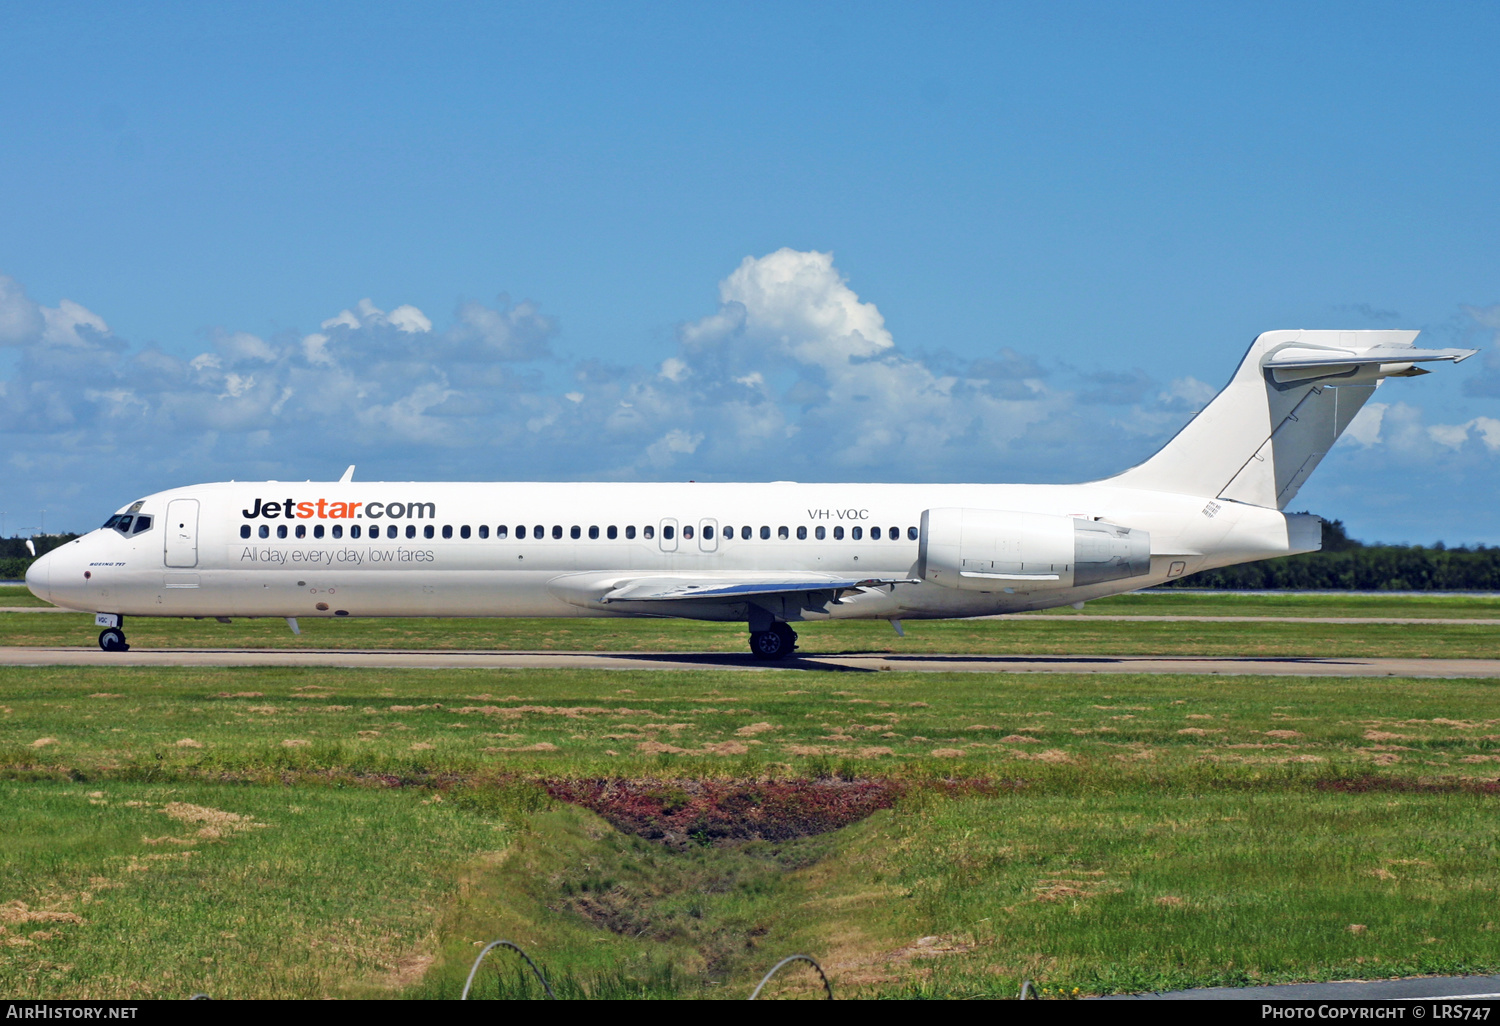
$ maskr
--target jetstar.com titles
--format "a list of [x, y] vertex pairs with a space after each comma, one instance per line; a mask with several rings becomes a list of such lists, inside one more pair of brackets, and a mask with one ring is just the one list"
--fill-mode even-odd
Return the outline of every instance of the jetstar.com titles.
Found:
[[331, 501], [324, 499], [301, 501], [289, 497], [283, 500], [255, 499], [252, 507], [241, 511], [244, 519], [349, 519], [360, 518], [381, 519], [432, 519], [436, 517], [434, 502], [359, 502]]

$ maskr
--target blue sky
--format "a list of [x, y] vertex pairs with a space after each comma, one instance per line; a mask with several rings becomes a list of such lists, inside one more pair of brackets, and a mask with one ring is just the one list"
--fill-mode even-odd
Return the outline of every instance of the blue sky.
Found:
[[352, 461], [363, 479], [1084, 480], [1144, 459], [1222, 382], [1258, 331], [1288, 327], [1421, 327], [1425, 344], [1482, 346], [1481, 357], [1422, 379], [1392, 382], [1296, 501], [1369, 539], [1500, 543], [1500, 103], [1500, 8], [1492, 4], [549, 4], [11, 4], [0, 7], [0, 496], [4, 532], [87, 527], [143, 492], [204, 479], [336, 477]]

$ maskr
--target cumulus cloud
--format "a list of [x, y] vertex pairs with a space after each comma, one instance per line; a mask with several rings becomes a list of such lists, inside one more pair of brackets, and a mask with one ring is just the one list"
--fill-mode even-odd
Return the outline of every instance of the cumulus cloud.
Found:
[[1444, 451], [1457, 452], [1472, 442], [1488, 453], [1500, 453], [1500, 420], [1485, 416], [1478, 416], [1461, 423], [1427, 423], [1424, 411], [1419, 407], [1402, 402], [1392, 404], [1372, 402], [1365, 405], [1346, 429], [1345, 435], [1364, 448], [1382, 447], [1398, 455], [1422, 459], [1433, 458]]
[[0, 345], [16, 345], [28, 343], [40, 335], [44, 326], [44, 322], [41, 309], [29, 299], [23, 286], [10, 277], [0, 274]]
[[[876, 304], [859, 295], [828, 253], [784, 249], [739, 263], [720, 283], [717, 304], [679, 326], [669, 345], [634, 362], [567, 361], [558, 354], [559, 322], [534, 302], [462, 303], [443, 321], [407, 303], [384, 309], [366, 298], [317, 321], [316, 330], [262, 336], [229, 328], [208, 331], [204, 352], [126, 346], [102, 318], [75, 301], [40, 307], [13, 280], [0, 278], [0, 339], [17, 354], [16, 374], [0, 383], [0, 461], [52, 510], [73, 503], [91, 516], [143, 489], [228, 477], [299, 479], [361, 463], [363, 474], [418, 479], [979, 480], [1081, 480], [1105, 475], [1145, 458], [1216, 391], [1192, 376], [1160, 381], [1141, 370], [1048, 368], [1037, 357], [999, 348], [978, 356], [914, 355], [901, 349]], [[1500, 421], [1480, 416], [1449, 425], [1427, 424], [1415, 407], [1371, 402], [1348, 431], [1354, 445], [1402, 459], [1482, 455], [1500, 449]]]

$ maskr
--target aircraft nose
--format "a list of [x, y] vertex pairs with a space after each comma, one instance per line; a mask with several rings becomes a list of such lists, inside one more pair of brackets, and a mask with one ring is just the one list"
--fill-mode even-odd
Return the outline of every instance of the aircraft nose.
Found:
[[45, 601], [51, 601], [51, 590], [50, 586], [51, 568], [53, 561], [52, 552], [44, 554], [32, 562], [28, 568], [25, 577], [25, 584], [34, 596]]

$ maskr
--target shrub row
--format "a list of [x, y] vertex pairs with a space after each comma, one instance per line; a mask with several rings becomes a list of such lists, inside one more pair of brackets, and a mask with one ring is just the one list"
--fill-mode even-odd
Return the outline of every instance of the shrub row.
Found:
[[1467, 591], [1500, 591], [1500, 547], [1469, 550], [1400, 546], [1369, 546], [1283, 557], [1196, 573], [1166, 585], [1172, 587], [1242, 590]]

